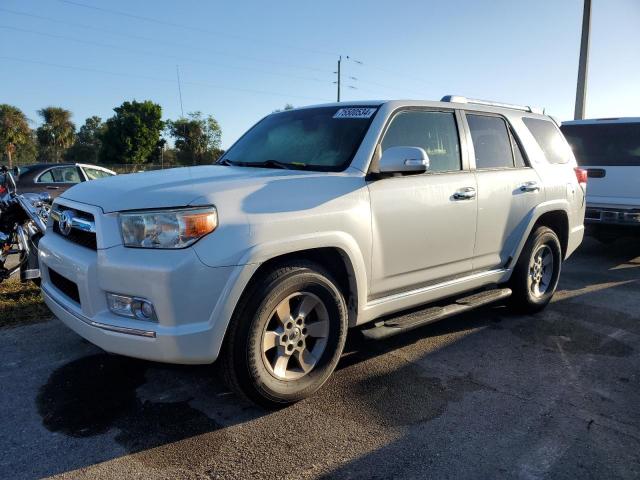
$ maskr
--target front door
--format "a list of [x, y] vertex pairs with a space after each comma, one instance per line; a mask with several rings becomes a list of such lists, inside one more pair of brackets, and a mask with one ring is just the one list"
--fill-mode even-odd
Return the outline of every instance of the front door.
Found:
[[476, 226], [477, 201], [475, 197], [476, 179], [463, 160], [455, 113], [451, 111], [412, 110], [398, 112], [392, 120], [381, 142], [381, 151], [393, 146], [412, 146], [424, 148], [429, 157], [430, 167], [426, 173], [383, 178], [371, 181], [368, 185], [371, 199], [373, 240], [371, 297], [376, 298], [441, 282], [471, 272]]

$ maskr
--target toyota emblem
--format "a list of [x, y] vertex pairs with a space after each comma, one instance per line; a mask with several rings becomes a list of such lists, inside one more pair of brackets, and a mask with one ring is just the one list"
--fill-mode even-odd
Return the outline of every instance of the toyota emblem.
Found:
[[72, 228], [72, 212], [68, 211], [64, 211], [60, 214], [59, 221], [59, 227], [60, 233], [67, 237], [70, 233]]

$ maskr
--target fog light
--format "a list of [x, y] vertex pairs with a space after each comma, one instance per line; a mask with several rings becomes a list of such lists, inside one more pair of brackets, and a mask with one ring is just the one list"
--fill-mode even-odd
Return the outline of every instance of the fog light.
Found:
[[115, 314], [120, 316], [150, 321], [157, 321], [155, 311], [152, 303], [144, 298], [134, 297], [110, 293], [107, 293], [107, 301], [110, 311]]

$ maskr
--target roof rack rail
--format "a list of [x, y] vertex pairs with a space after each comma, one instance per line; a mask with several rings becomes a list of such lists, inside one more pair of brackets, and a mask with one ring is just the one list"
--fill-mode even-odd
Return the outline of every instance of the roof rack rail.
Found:
[[447, 102], [482, 105], [498, 107], [519, 110], [532, 113], [543, 114], [544, 110], [538, 107], [526, 106], [484, 100], [467, 98], [467, 97], [455, 95], [446, 95], [440, 100], [443, 102]]

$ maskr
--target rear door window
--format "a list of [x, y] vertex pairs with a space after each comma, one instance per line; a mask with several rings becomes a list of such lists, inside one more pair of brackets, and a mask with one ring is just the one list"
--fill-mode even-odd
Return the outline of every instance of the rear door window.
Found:
[[582, 166], [640, 166], [640, 123], [603, 123], [601, 124], [587, 124], [563, 125], [561, 129], [572, 148], [578, 162]]
[[467, 113], [466, 116], [471, 135], [475, 153], [476, 169], [486, 169], [507, 168], [514, 167], [514, 160], [510, 134], [505, 120], [501, 117]]
[[542, 150], [548, 162], [554, 164], [563, 164], [568, 163], [571, 159], [571, 153], [566, 142], [557, 126], [552, 121], [526, 117], [522, 120], [533, 136], [541, 150]]

